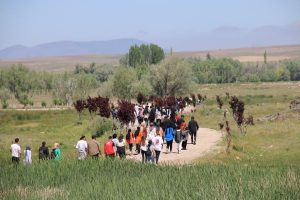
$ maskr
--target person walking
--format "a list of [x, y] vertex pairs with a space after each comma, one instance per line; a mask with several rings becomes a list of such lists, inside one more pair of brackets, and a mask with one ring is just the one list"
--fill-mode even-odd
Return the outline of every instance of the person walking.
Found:
[[30, 146], [26, 146], [26, 149], [24, 151], [24, 164], [27, 165], [31, 165], [32, 164], [32, 160], [31, 156], [32, 154]]
[[119, 155], [120, 159], [126, 158], [125, 148], [125, 144], [126, 144], [124, 139], [123, 134], [121, 134], [118, 139], [118, 141], [116, 145], [117, 149], [117, 154]]
[[134, 134], [134, 138], [136, 146], [135, 149], [136, 153], [139, 153], [139, 144], [137, 140], [139, 137], [140, 130], [140, 126], [138, 126]]
[[148, 143], [146, 153], [146, 162], [149, 163], [154, 163], [154, 157], [155, 153], [154, 146], [152, 140], [149, 140]]
[[181, 124], [180, 130], [181, 130], [182, 147], [182, 150], [187, 150], [186, 147], [187, 146], [188, 134], [188, 132], [190, 131], [186, 130], [186, 123], [184, 120]]
[[88, 146], [86, 140], [85, 141], [85, 136], [81, 136], [79, 141], [77, 143], [76, 148], [78, 152], [78, 160], [84, 160], [86, 158], [87, 154], [87, 150]]
[[51, 154], [51, 158], [53, 158], [55, 160], [60, 161], [61, 159], [61, 151], [59, 147], [59, 143], [54, 143]]
[[134, 139], [133, 134], [131, 131], [131, 129], [128, 129], [128, 132], [126, 136], [126, 141], [129, 146], [130, 155], [132, 155], [133, 145], [133, 139], [134, 141], [133, 137]]
[[146, 161], [146, 157], [147, 145], [145, 136], [142, 136], [141, 141], [141, 146], [140, 144], [142, 159], [142, 163], [145, 163]]
[[15, 142], [12, 144], [10, 149], [12, 158], [12, 163], [17, 164], [18, 164], [21, 156], [21, 148], [19, 144], [19, 138], [15, 138]]
[[151, 122], [149, 128], [147, 136], [146, 140], [147, 139], [148, 140], [152, 140], [152, 138], [154, 138], [156, 134], [156, 125], [155, 127], [153, 122]]
[[47, 146], [46, 148], [46, 143], [47, 142], [43, 141], [41, 146], [39, 148], [39, 160], [45, 160], [49, 158], [49, 150]]
[[191, 136], [191, 143], [195, 145], [196, 145], [197, 130], [199, 129], [199, 124], [198, 126], [197, 120], [196, 122], [193, 115], [191, 118], [191, 119], [188, 124], [188, 128], [190, 132]]
[[101, 156], [100, 144], [99, 143], [96, 139], [96, 135], [92, 135], [92, 140], [88, 142], [88, 153], [92, 158], [97, 159]]
[[155, 161], [157, 165], [158, 163], [159, 157], [161, 152], [163, 148], [163, 140], [160, 134], [160, 130], [158, 128], [156, 131], [156, 136], [152, 139], [154, 147], [155, 155]]
[[106, 158], [113, 158], [115, 157], [114, 144], [112, 140], [112, 136], [109, 136], [108, 139], [104, 145], [104, 153]]
[[167, 144], [166, 153], [172, 152], [172, 147], [174, 136], [174, 131], [173, 127], [170, 127], [166, 129], [165, 132], [165, 139]]
[[117, 156], [117, 144], [118, 142], [117, 133], [113, 133], [112, 137], [112, 141], [114, 145], [114, 151], [116, 155], [114, 156]]

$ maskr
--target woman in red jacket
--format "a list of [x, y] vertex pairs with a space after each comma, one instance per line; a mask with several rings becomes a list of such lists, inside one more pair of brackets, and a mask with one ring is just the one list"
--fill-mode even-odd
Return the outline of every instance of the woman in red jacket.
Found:
[[115, 157], [114, 144], [112, 140], [112, 136], [109, 136], [108, 140], [104, 145], [104, 153], [106, 158], [113, 158]]

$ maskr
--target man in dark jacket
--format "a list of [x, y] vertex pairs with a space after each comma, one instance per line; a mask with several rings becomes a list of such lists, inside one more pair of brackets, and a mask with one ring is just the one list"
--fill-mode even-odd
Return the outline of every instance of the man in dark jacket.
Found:
[[196, 139], [197, 131], [199, 127], [198, 123], [194, 120], [194, 116], [192, 116], [191, 119], [188, 124], [188, 128], [190, 132], [191, 136], [191, 141], [195, 146], [196, 144]]

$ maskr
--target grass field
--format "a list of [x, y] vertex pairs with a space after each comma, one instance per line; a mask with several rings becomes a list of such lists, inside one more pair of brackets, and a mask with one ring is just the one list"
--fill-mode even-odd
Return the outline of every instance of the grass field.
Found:
[[[200, 93], [209, 97], [204, 106], [198, 107], [195, 116], [201, 126], [219, 130], [218, 123], [222, 121], [223, 111], [218, 108], [215, 99], [215, 95], [221, 95], [224, 101], [224, 107], [229, 108], [225, 98], [225, 92], [235, 95], [245, 101], [246, 114], [253, 114], [255, 121], [255, 126], [249, 127], [245, 136], [240, 134], [233, 120], [229, 116], [233, 137], [232, 149], [230, 154], [225, 153], [224, 141], [220, 143], [218, 150], [200, 158], [193, 166], [157, 166], [143, 165], [126, 161], [93, 161], [77, 162], [74, 146], [82, 133], [89, 137], [93, 133], [90, 128], [91, 120], [88, 113], [84, 113], [80, 124], [77, 113], [73, 110], [57, 111], [0, 111], [0, 199], [93, 199], [97, 198], [106, 199], [300, 199], [300, 134], [300, 109], [289, 110], [289, 102], [294, 99], [300, 99], [300, 82], [288, 83], [229, 84], [228, 84], [216, 85], [202, 85], [195, 87], [195, 94]], [[9, 149], [11, 142], [16, 137], [20, 137], [20, 143], [23, 149], [29, 143], [33, 149], [33, 166], [27, 168], [21, 165], [16, 169], [11, 166]], [[37, 163], [37, 149], [43, 140], [47, 141], [48, 145], [58, 142], [62, 143], [61, 147], [63, 158], [60, 163], [50, 161], [42, 163]], [[272, 121], [260, 120], [269, 115], [280, 113], [280, 117]], [[109, 133], [98, 139], [102, 145]], [[188, 120], [191, 113], [186, 116]]]

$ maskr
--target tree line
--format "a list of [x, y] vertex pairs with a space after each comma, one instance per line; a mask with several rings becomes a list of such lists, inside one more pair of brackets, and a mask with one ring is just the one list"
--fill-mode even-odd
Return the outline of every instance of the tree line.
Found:
[[[181, 59], [171, 56], [166, 57], [162, 49], [158, 45], [150, 44], [151, 45], [132, 46], [127, 54], [120, 60], [120, 64], [117, 66], [107, 64], [99, 65], [92, 63], [88, 66], [76, 65], [74, 70], [70, 72], [59, 73], [39, 72], [33, 71], [22, 65], [14, 65], [9, 68], [0, 69], [0, 98], [3, 109], [8, 107], [8, 100], [14, 98], [25, 106], [34, 104], [32, 100], [34, 95], [43, 93], [52, 95], [53, 105], [70, 105], [77, 100], [86, 98], [92, 94], [110, 97], [114, 96], [123, 99], [129, 100], [134, 98], [140, 93], [149, 96], [167, 96], [169, 95], [176, 96], [190, 93], [190, 90], [194, 84], [211, 83], [259, 82], [278, 81], [300, 81], [300, 62], [296, 61], [288, 61], [269, 63], [242, 63], [229, 58], [215, 59], [210, 54], [208, 59]], [[127, 59], [128, 61], [122, 62]]]

